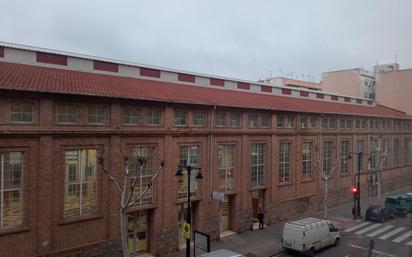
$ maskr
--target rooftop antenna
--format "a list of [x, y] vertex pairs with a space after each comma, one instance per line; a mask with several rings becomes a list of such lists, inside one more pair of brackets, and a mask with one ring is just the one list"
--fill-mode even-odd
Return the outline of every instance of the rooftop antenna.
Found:
[[397, 57], [398, 57], [396, 52], [395, 55], [395, 62], [397, 65]]
[[279, 70], [281, 78], [283, 75], [283, 67], [281, 66]]

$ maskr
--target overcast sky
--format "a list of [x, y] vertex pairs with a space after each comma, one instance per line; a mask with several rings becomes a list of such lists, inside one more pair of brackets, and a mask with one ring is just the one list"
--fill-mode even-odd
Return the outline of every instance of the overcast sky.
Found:
[[306, 80], [309, 74], [319, 80], [322, 72], [339, 69], [361, 67], [371, 69], [378, 59], [379, 63], [395, 62], [395, 53], [402, 68], [412, 67], [412, 0], [303, 0], [299, 1], [289, 0], [279, 1], [271, 0], [135, 0], [131, 1], [79, 0], [0, 0], [0, 41], [43, 47], [136, 62], [145, 64], [249, 80], [257, 80], [263, 77], [283, 75], [298, 74], [301, 80], [303, 73]]

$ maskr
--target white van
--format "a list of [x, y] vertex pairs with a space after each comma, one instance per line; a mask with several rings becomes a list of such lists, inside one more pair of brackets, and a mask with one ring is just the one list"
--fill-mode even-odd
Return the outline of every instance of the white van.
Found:
[[282, 236], [282, 246], [287, 249], [301, 252], [306, 254], [309, 256], [314, 256], [315, 251], [327, 246], [332, 245], [338, 246], [341, 237], [337, 227], [332, 224], [329, 220], [325, 220], [316, 218], [307, 217], [302, 219], [285, 223], [284, 226]]
[[218, 250], [203, 254], [198, 257], [242, 257], [244, 256], [240, 254], [232, 251], [230, 250], [225, 249], [222, 249]]

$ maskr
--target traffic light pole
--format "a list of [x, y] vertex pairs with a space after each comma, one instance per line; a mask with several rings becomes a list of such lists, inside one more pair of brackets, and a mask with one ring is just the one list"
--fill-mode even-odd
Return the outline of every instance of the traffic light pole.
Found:
[[356, 212], [356, 216], [359, 217], [361, 216], [360, 196], [360, 176], [361, 168], [362, 152], [359, 152], [358, 155], [358, 171], [357, 176], [358, 174], [357, 187], [357, 201]]

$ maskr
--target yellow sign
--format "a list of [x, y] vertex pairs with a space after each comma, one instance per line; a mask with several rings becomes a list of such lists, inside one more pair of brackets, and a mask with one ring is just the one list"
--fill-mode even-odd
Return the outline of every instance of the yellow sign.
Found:
[[190, 239], [191, 235], [191, 233], [190, 224], [185, 222], [183, 225], [182, 229], [183, 237], [187, 239]]

